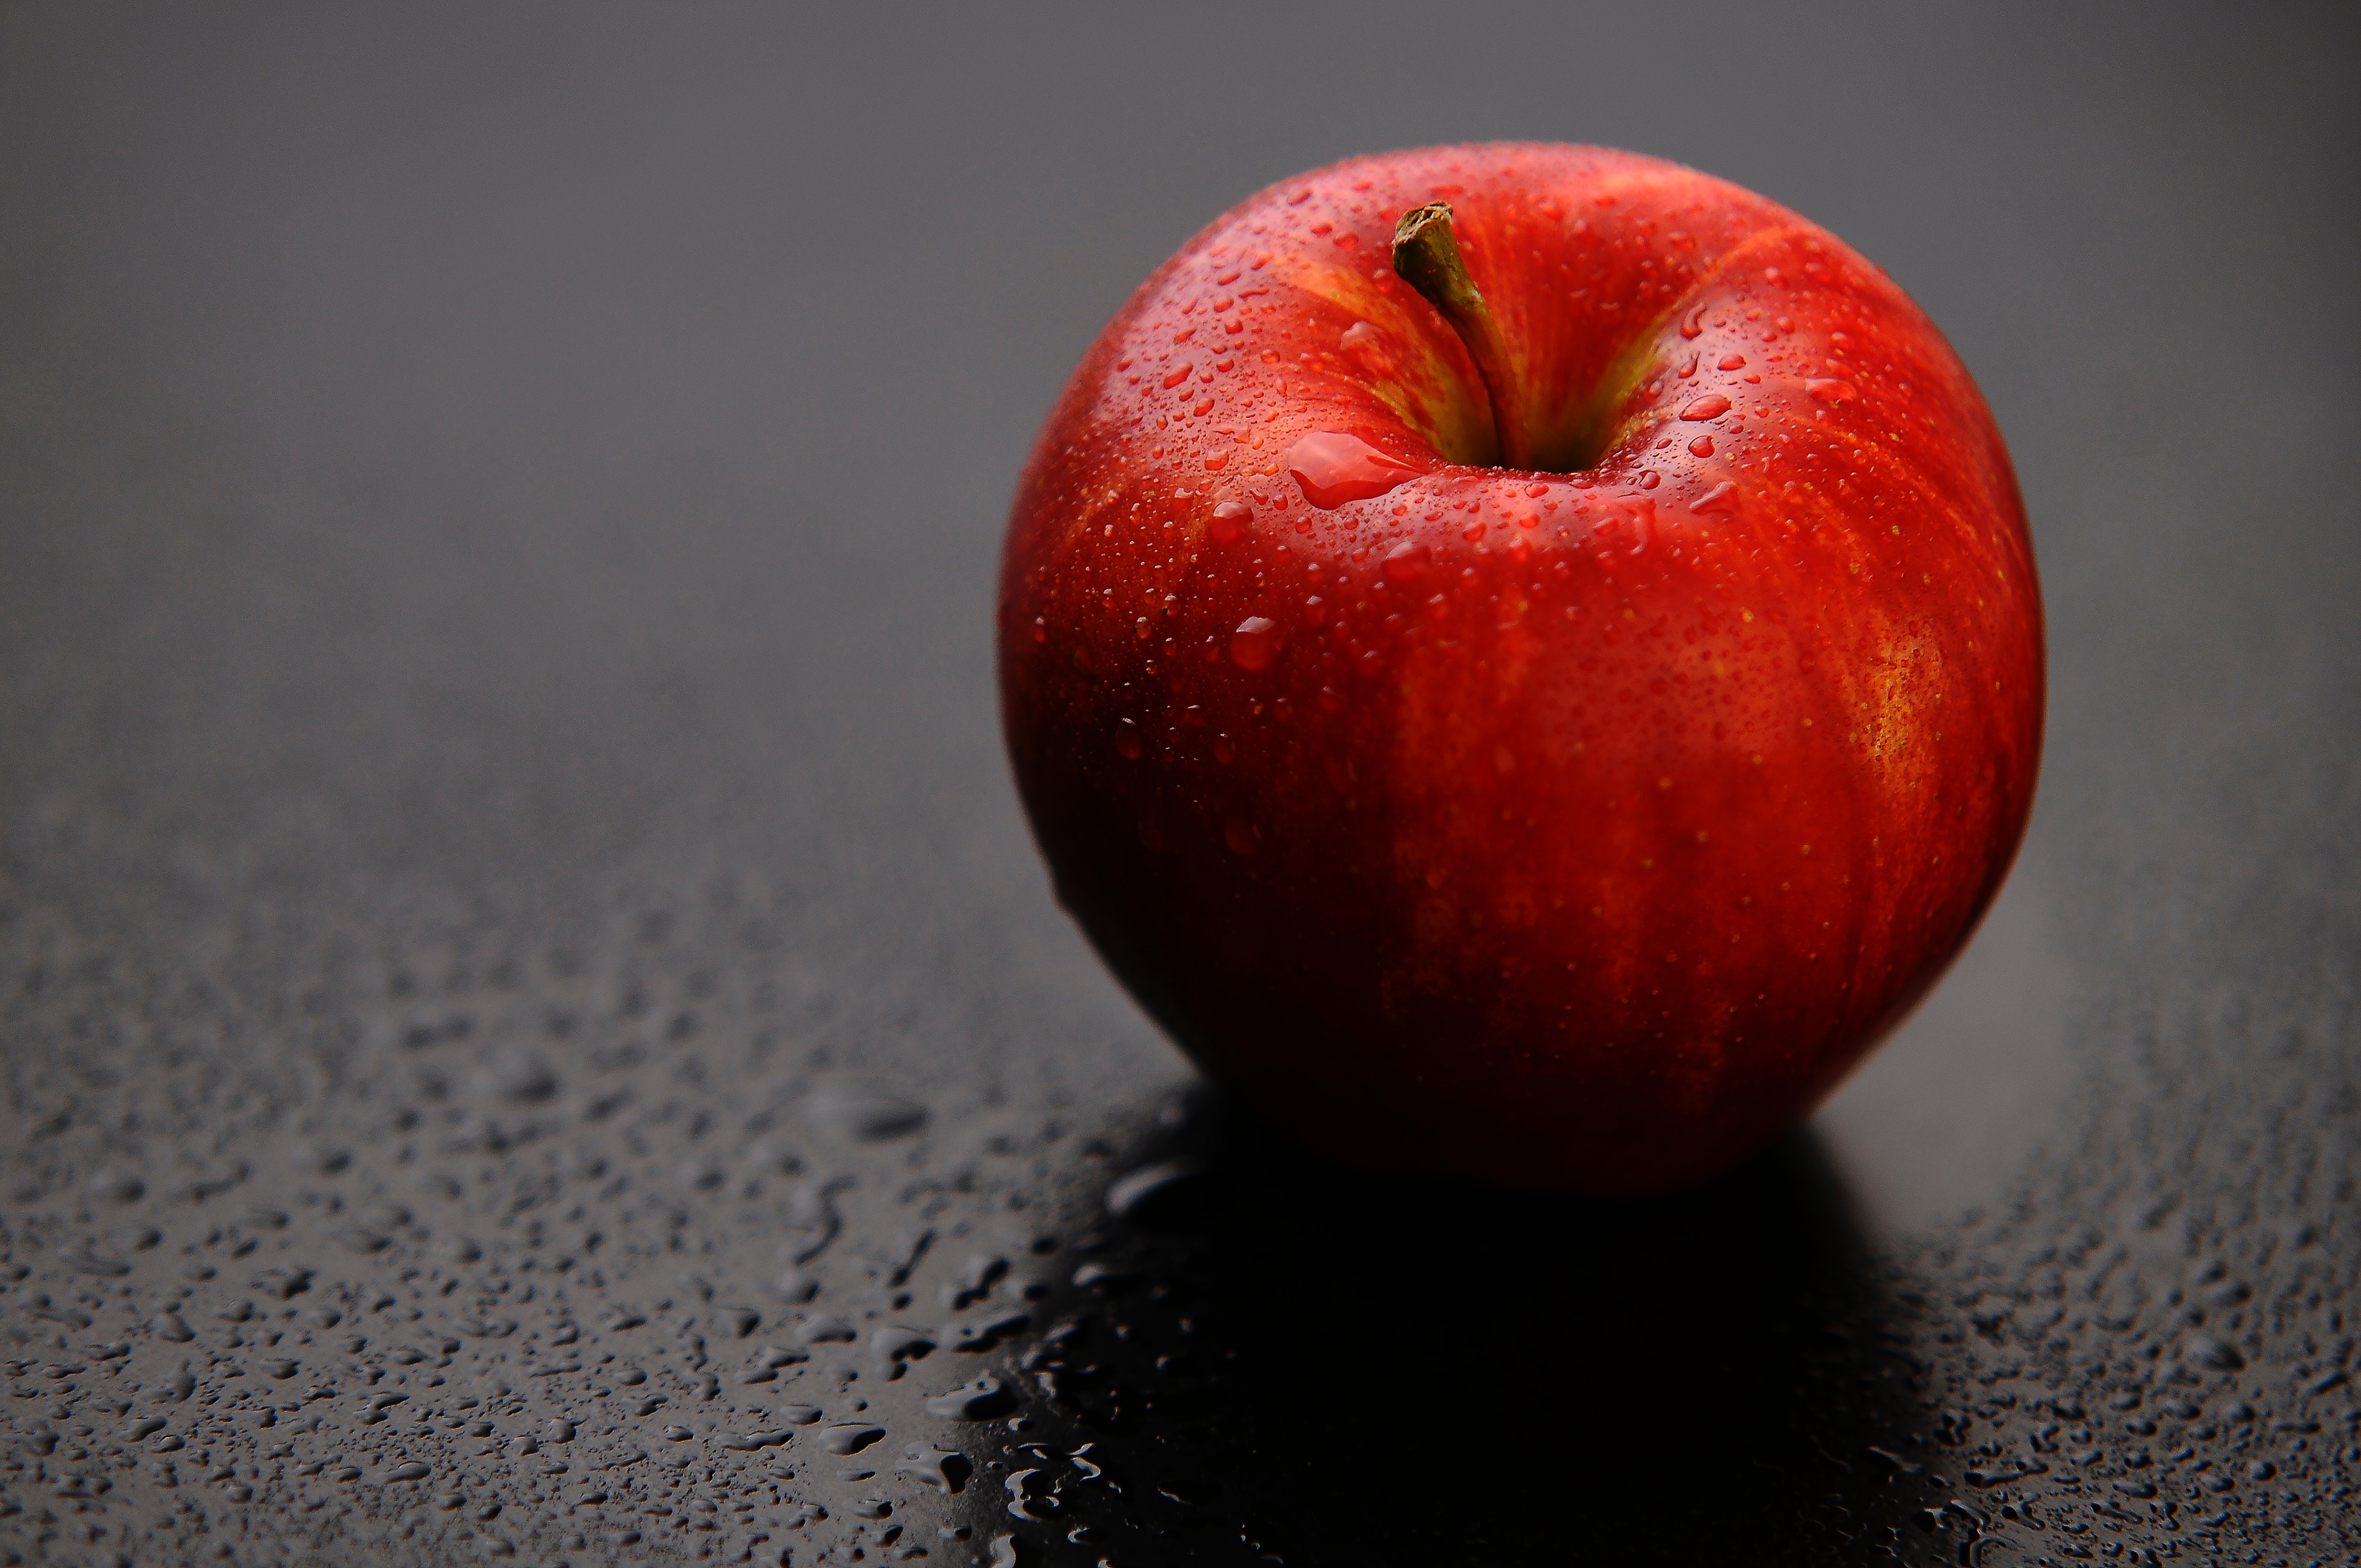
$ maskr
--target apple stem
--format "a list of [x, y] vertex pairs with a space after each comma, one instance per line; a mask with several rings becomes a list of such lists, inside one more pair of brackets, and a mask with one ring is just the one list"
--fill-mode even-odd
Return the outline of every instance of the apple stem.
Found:
[[1510, 350], [1498, 323], [1469, 274], [1453, 230], [1450, 203], [1434, 202], [1404, 213], [1398, 224], [1392, 248], [1392, 269], [1434, 306], [1466, 345], [1487, 388], [1502, 463], [1512, 468], [1532, 468], [1532, 456]]

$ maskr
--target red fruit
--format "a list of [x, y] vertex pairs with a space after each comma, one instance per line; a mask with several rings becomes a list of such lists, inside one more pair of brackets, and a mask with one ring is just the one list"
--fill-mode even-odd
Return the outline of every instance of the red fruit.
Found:
[[[1832, 236], [1762, 197], [1687, 169], [1595, 148], [1501, 145], [1429, 149], [1345, 163], [1271, 188], [1218, 220], [1147, 281], [1088, 354], [1046, 425], [1017, 493], [1003, 564], [999, 652], [1005, 726], [1022, 795], [1066, 905], [1131, 992], [1202, 1064], [1305, 1142], [1355, 1165], [1605, 1193], [1653, 1192], [1702, 1181], [1805, 1117], [1938, 978], [1995, 894], [2025, 829], [2039, 756], [2045, 663], [2033, 555], [2007, 455], [1977, 389], [1938, 331], [1884, 275]], [[1440, 200], [1482, 303], [1446, 318], [1388, 265], [1399, 218]]]

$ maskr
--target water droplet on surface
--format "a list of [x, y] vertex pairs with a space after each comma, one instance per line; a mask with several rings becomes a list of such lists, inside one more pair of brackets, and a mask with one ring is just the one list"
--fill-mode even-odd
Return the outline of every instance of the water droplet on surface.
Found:
[[779, 1446], [792, 1440], [793, 1433], [783, 1430], [755, 1431], [733, 1436], [723, 1440], [721, 1445], [726, 1450], [741, 1453], [755, 1452], [764, 1448]]
[[1153, 1164], [1128, 1173], [1111, 1185], [1104, 1195], [1104, 1207], [1111, 1217], [1155, 1225], [1176, 1217], [1182, 1210], [1197, 1205], [1207, 1184], [1205, 1167], [1196, 1159], [1185, 1157]]
[[1244, 857], [1251, 857], [1257, 852], [1257, 843], [1252, 826], [1240, 818], [1230, 817], [1224, 825], [1224, 840], [1233, 852]]
[[2245, 1357], [2235, 1347], [2222, 1340], [2202, 1335], [2193, 1338], [2189, 1342], [2187, 1353], [2191, 1359], [2208, 1368], [2226, 1371], [2242, 1369], [2246, 1364]]
[[1687, 450], [1694, 455], [1700, 457], [1708, 457], [1713, 455], [1715, 449], [1712, 437], [1701, 434], [1687, 443]]
[[126, 1203], [137, 1200], [145, 1193], [145, 1181], [135, 1172], [118, 1168], [101, 1170], [92, 1175], [85, 1187], [92, 1199], [111, 1202]]
[[793, 1228], [807, 1231], [830, 1231], [840, 1223], [833, 1204], [829, 1185], [820, 1181], [805, 1181], [796, 1185], [786, 1195], [786, 1220]]
[[1015, 1408], [1015, 1398], [996, 1377], [985, 1374], [924, 1402], [926, 1413], [947, 1420], [975, 1421], [990, 1420]]
[[895, 1466], [895, 1474], [911, 1475], [921, 1484], [934, 1489], [955, 1495], [962, 1491], [972, 1472], [972, 1464], [964, 1455], [923, 1445], [912, 1445], [906, 1452], [906, 1460]]
[[851, 1343], [858, 1338], [858, 1329], [850, 1320], [840, 1316], [826, 1316], [808, 1321], [798, 1329], [798, 1336], [807, 1344], [832, 1343]]
[[1006, 1311], [980, 1320], [957, 1325], [954, 1347], [961, 1352], [974, 1353], [988, 1350], [1003, 1339], [1026, 1331], [1031, 1324], [1030, 1313], [1019, 1310]]
[[872, 1359], [881, 1367], [891, 1369], [891, 1376], [899, 1376], [902, 1362], [923, 1359], [936, 1348], [936, 1342], [928, 1332], [895, 1324], [873, 1331], [871, 1339]]
[[1422, 471], [1347, 433], [1320, 432], [1304, 436], [1291, 447], [1284, 462], [1310, 504], [1330, 511], [1352, 501], [1381, 497], [1416, 476]]
[[1837, 378], [1814, 378], [1806, 379], [1804, 384], [1806, 391], [1814, 400], [1824, 402], [1836, 402], [1854, 397], [1855, 389], [1850, 383]]
[[1138, 729], [1134, 720], [1126, 717], [1118, 721], [1115, 742], [1115, 748], [1118, 754], [1128, 760], [1137, 760], [1144, 753], [1144, 745]]
[[1247, 617], [1234, 631], [1230, 646], [1231, 660], [1244, 670], [1257, 671], [1268, 668], [1277, 652], [1276, 624], [1266, 617]]
[[1009, 1514], [1028, 1520], [1051, 1517], [1060, 1508], [1059, 1500], [1048, 1492], [1049, 1477], [1038, 1468], [1027, 1468], [1012, 1473], [1003, 1479]]
[[830, 1425], [819, 1433], [818, 1441], [829, 1453], [849, 1457], [886, 1436], [884, 1428], [864, 1423], [851, 1422]]
[[105, 1239], [110, 1251], [146, 1251], [159, 1245], [162, 1239], [162, 1233], [153, 1225], [135, 1224], [115, 1229], [107, 1233]]
[[526, 1051], [503, 1052], [489, 1062], [490, 1081], [496, 1092], [506, 1098], [530, 1102], [548, 1099], [556, 1093], [560, 1083], [554, 1070], [541, 1058]]
[[429, 1466], [422, 1463], [412, 1461], [397, 1465], [385, 1475], [384, 1480], [389, 1483], [408, 1483], [424, 1480], [431, 1473]]
[[1695, 422], [1711, 420], [1728, 411], [1732, 405], [1730, 399], [1719, 393], [1707, 393], [1693, 399], [1680, 410], [1679, 418], [1685, 421]]
[[1213, 543], [1224, 545], [1233, 543], [1246, 535], [1252, 523], [1254, 516], [1252, 507], [1243, 502], [1232, 500], [1221, 503], [1213, 510], [1207, 533]]
[[873, 1086], [835, 1085], [818, 1091], [807, 1103], [806, 1115], [815, 1126], [868, 1141], [888, 1139], [918, 1130], [928, 1115], [923, 1106]]

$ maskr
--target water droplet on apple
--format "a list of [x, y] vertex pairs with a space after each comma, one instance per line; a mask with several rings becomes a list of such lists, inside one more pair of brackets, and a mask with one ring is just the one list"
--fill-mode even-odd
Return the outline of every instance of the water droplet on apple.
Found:
[[1825, 402], [1833, 402], [1844, 400], [1854, 396], [1855, 389], [1848, 382], [1837, 378], [1813, 378], [1805, 379], [1805, 389], [1814, 400]]
[[1405, 540], [1388, 554], [1381, 563], [1382, 575], [1387, 582], [1398, 586], [1404, 586], [1417, 582], [1424, 574], [1433, 555], [1429, 547]]
[[1230, 655], [1235, 663], [1245, 670], [1257, 671], [1268, 668], [1277, 652], [1276, 625], [1270, 620], [1259, 616], [1247, 618], [1236, 628], [1231, 640]]
[[1213, 510], [1208, 532], [1213, 543], [1224, 545], [1233, 543], [1245, 535], [1252, 522], [1254, 514], [1251, 507], [1243, 502], [1233, 500], [1220, 503]]
[[1694, 513], [1731, 512], [1735, 510], [1739, 488], [1734, 481], [1723, 480], [1691, 502], [1689, 510]]
[[1251, 825], [1239, 818], [1232, 817], [1225, 822], [1224, 836], [1228, 848], [1242, 857], [1252, 857], [1257, 851], [1257, 846], [1255, 833]]
[[1681, 409], [1679, 416], [1682, 420], [1695, 422], [1714, 419], [1728, 411], [1731, 406], [1730, 399], [1718, 393], [1707, 393], [1692, 400]]
[[1332, 510], [1349, 502], [1386, 495], [1421, 471], [1353, 435], [1317, 431], [1301, 438], [1290, 449], [1285, 464], [1312, 506]]
[[1119, 720], [1115, 744], [1117, 752], [1127, 759], [1136, 760], [1143, 754], [1144, 746], [1137, 727], [1133, 719], [1126, 718]]

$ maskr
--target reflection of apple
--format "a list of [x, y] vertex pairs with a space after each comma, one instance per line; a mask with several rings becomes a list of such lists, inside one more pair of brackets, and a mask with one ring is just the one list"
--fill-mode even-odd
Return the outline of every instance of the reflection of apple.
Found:
[[1346, 163], [1276, 186], [1225, 214], [1151, 277], [1090, 351], [1045, 428], [1016, 497], [999, 592], [1004, 719], [1022, 795], [1064, 901], [1125, 983], [1202, 1064], [1306, 1142], [1354, 1164], [1604, 1193], [1675, 1189], [1731, 1166], [1803, 1118], [1936, 981], [1993, 897], [2024, 832], [2044, 711], [2044, 652], [2032, 553], [2006, 453], [1977, 389], [1936, 329], [1887, 277], [1829, 234], [1759, 196], [1683, 168], [1598, 148], [1504, 145], [1423, 150]]

